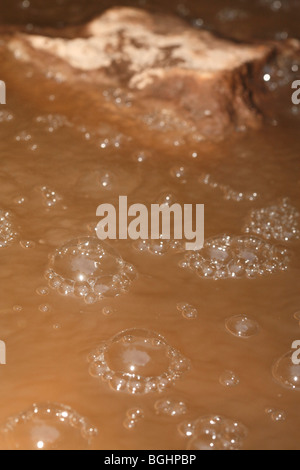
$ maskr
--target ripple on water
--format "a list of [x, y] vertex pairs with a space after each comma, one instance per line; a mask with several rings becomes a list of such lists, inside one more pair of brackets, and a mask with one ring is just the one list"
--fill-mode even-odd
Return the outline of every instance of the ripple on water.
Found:
[[190, 422], [186, 421], [180, 424], [178, 429], [181, 435], [189, 438], [187, 449], [192, 450], [239, 450], [243, 448], [243, 445], [248, 433], [247, 428], [242, 424], [220, 416], [205, 416]]
[[88, 304], [92, 304], [100, 300], [104, 297], [114, 297], [128, 291], [132, 282], [136, 277], [136, 271], [132, 266], [123, 261], [119, 254], [112, 249], [109, 245], [93, 237], [83, 237], [71, 241], [55, 251], [50, 257], [49, 267], [45, 274], [50, 287], [58, 291], [63, 296], [71, 295], [82, 299]]
[[46, 403], [44, 404], [32, 405], [29, 409], [16, 416], [9, 418], [1, 429], [0, 432], [8, 450], [65, 450], [63, 449], [75, 450], [79, 449], [86, 450], [90, 447], [93, 438], [97, 434], [97, 430], [83, 417], [69, 407], [64, 405], [53, 403]]
[[162, 336], [156, 333], [143, 329], [131, 329], [120, 333], [108, 341], [101, 344], [96, 351], [89, 356], [90, 368], [90, 375], [101, 378], [109, 384], [113, 390], [133, 394], [147, 394], [151, 392], [161, 392], [170, 386], [189, 369], [189, 361], [181, 355], [179, 351], [170, 346]]
[[254, 278], [279, 271], [283, 271], [287, 270], [290, 260], [288, 251], [283, 247], [270, 244], [258, 238], [247, 236], [230, 236], [224, 235], [224, 236], [207, 240], [200, 251], [192, 252], [185, 255], [185, 259], [180, 263], [180, 267], [192, 269], [199, 277], [217, 280], [231, 278]]

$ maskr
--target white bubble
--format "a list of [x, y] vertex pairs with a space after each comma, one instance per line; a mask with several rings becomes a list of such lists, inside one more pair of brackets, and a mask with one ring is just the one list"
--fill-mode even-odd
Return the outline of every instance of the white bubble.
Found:
[[96, 351], [90, 355], [89, 359], [90, 363], [90, 372], [92, 376], [101, 378], [109, 384], [113, 390], [133, 394], [147, 394], [151, 392], [161, 392], [173, 384], [183, 373], [189, 369], [189, 361], [182, 356], [180, 352], [170, 346], [162, 336], [148, 330], [140, 329], [127, 330], [117, 335], [109, 341], [102, 343]]
[[28, 410], [8, 419], [5, 424], [0, 430], [0, 434], [3, 437], [7, 450], [65, 450], [66, 448], [70, 450], [88, 450], [91, 444], [93, 437], [97, 434], [97, 430], [83, 417], [67, 406], [54, 403], [44, 403], [46, 404], [33, 405]]
[[241, 237], [225, 235], [222, 237], [206, 240], [202, 249], [197, 251], [186, 254], [185, 259], [179, 264], [183, 267], [188, 268], [195, 272], [199, 277], [217, 280], [231, 278], [254, 278], [279, 271], [286, 271], [290, 260], [288, 251], [284, 248], [279, 246], [269, 244], [264, 241], [254, 237], [243, 236]]
[[2, 248], [8, 246], [14, 242], [18, 237], [18, 233], [16, 230], [12, 214], [8, 211], [5, 211], [0, 209], [0, 248]]
[[298, 211], [294, 207], [290, 205], [287, 199], [284, 199], [281, 204], [257, 210], [251, 211], [244, 228], [244, 232], [260, 236], [268, 240], [274, 240], [282, 242], [286, 242], [299, 239], [300, 235], [299, 219], [300, 215]]
[[171, 399], [162, 399], [157, 401], [156, 402], [154, 406], [154, 407], [157, 413], [157, 414], [171, 416], [171, 417], [175, 417], [183, 415], [187, 413], [187, 406], [183, 401]]
[[249, 338], [258, 334], [259, 330], [259, 326], [256, 321], [244, 315], [238, 315], [230, 318], [226, 320], [226, 329], [232, 334], [240, 338]]
[[283, 387], [291, 390], [300, 391], [300, 365], [294, 364], [293, 359], [295, 351], [290, 351], [280, 358], [274, 365], [272, 369], [273, 376], [276, 381]]
[[247, 428], [242, 424], [220, 416], [209, 416], [199, 418], [194, 421], [182, 423], [179, 427], [179, 431], [182, 435], [186, 435], [189, 439], [187, 450], [216, 450], [220, 451], [227, 450], [239, 450], [243, 448], [243, 445], [248, 433]]
[[235, 387], [239, 385], [240, 381], [239, 377], [233, 372], [231, 371], [226, 371], [221, 374], [219, 381], [222, 386], [229, 387]]
[[126, 263], [121, 259], [120, 255], [105, 243], [95, 238], [89, 237], [83, 237], [71, 241], [60, 248], [50, 257], [49, 269], [45, 272], [51, 288], [56, 290], [62, 295], [71, 295], [82, 299], [88, 304], [92, 304], [100, 300], [104, 297], [114, 297], [128, 291], [132, 282], [136, 277], [136, 271], [132, 266]]

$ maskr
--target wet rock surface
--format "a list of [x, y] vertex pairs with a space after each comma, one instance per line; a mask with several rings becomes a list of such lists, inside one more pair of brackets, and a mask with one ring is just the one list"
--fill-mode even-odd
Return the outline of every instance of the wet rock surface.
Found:
[[73, 82], [84, 82], [117, 88], [126, 93], [143, 108], [143, 118], [154, 113], [159, 121], [168, 117], [168, 122], [171, 127], [178, 127], [178, 118], [187, 127], [205, 137], [220, 137], [229, 130], [243, 130], [248, 127], [258, 127], [261, 121], [260, 103], [263, 87], [263, 68], [270, 62], [288, 60], [290, 55], [295, 53], [299, 45], [297, 41], [288, 41], [285, 45], [274, 42], [250, 44], [244, 44], [217, 37], [208, 31], [194, 29], [181, 20], [166, 16], [154, 15], [138, 9], [130, 8], [113, 8], [83, 26], [72, 30], [46, 31], [44, 35], [14, 34], [9, 37], [8, 45], [17, 59], [34, 65], [44, 72], [53, 74], [61, 80]]

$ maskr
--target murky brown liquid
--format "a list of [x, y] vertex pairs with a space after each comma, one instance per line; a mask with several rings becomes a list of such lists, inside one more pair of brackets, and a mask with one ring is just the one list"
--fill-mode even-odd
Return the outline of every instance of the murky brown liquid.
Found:
[[[98, 449], [185, 449], [190, 441], [177, 430], [182, 421], [192, 421], [202, 416], [220, 415], [241, 423], [249, 430], [242, 448], [251, 449], [299, 449], [299, 391], [286, 389], [274, 380], [272, 369], [273, 363], [291, 349], [292, 341], [300, 339], [299, 322], [293, 316], [300, 308], [299, 279], [299, 239], [282, 244], [291, 251], [288, 269], [250, 278], [212, 280], [199, 277], [192, 271], [178, 266], [184, 255], [170, 250], [161, 256], [136, 250], [132, 241], [109, 242], [135, 268], [139, 276], [127, 293], [89, 305], [79, 298], [64, 296], [49, 287], [44, 275], [49, 263], [49, 254], [70, 240], [83, 236], [92, 236], [96, 221], [96, 207], [103, 202], [116, 202], [119, 195], [128, 195], [130, 202], [153, 203], [170, 192], [181, 203], [204, 203], [206, 208], [205, 223], [206, 239], [224, 234], [239, 236], [251, 210], [278, 205], [283, 198], [289, 198], [289, 204], [299, 210], [300, 169], [299, 112], [291, 103], [290, 90], [272, 95], [278, 124], [268, 123], [259, 131], [233, 135], [223, 143], [211, 145], [182, 140], [178, 131], [157, 132], [153, 127], [137, 126], [120, 118], [111, 89], [93, 103], [70, 87], [32, 71], [30, 67], [14, 62], [8, 54], [2, 53], [0, 79], [7, 83], [7, 105], [0, 108], [0, 209], [11, 212], [18, 237], [0, 251], [0, 339], [7, 345], [7, 365], [0, 366], [1, 423], [27, 409], [34, 403], [62, 403], [77, 411], [99, 429], [91, 445]], [[108, 383], [90, 376], [87, 356], [103, 342], [128, 329], [145, 329], [163, 336], [168, 346], [149, 352], [152, 359], [149, 369], [151, 375], [162, 374], [167, 369], [165, 349], [170, 345], [190, 361], [190, 368], [175, 381], [174, 386], [162, 392], [133, 394], [112, 390]], [[216, 15], [223, 2], [186, 1], [179, 9], [189, 20], [200, 18], [211, 28], [238, 38], [266, 38], [284, 32], [298, 37], [300, 9], [297, 2], [283, 0], [279, 13], [274, 2], [225, 2], [249, 13], [249, 17], [230, 21]], [[1, 20], [7, 23], [33, 24], [39, 26], [81, 23], [112, 3], [104, 2], [62, 1], [56, 3], [36, 0], [27, 8], [13, 1], [1, 8]], [[256, 334], [246, 339], [234, 336], [226, 327], [226, 320], [237, 315], [247, 316], [257, 323]], [[40, 440], [28, 424], [29, 432], [12, 431], [10, 444], [2, 442], [1, 447], [32, 446]], [[84, 447], [67, 425], [55, 434], [57, 447]], [[111, 369], [117, 369], [124, 359], [118, 344], [108, 349], [107, 359]], [[151, 9], [170, 12], [178, 12], [178, 3], [166, 1], [151, 2]], [[178, 413], [162, 413], [158, 401], [183, 402]], [[196, 307], [198, 314], [188, 318], [177, 306], [183, 303]], [[140, 419], [128, 427], [129, 410], [139, 408]], [[234, 373], [235, 386], [228, 386], [227, 370]], [[200, 175], [210, 175], [211, 185], [199, 182]], [[100, 188], [93, 179], [98, 172], [103, 179]], [[239, 201], [231, 195], [242, 193]], [[139, 2], [120, 2], [136, 6]], [[246, 195], [257, 194], [253, 201]]]

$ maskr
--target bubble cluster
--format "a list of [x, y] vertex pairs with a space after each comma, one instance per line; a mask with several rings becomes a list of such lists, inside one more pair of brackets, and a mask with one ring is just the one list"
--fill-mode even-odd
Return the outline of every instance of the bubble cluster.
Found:
[[41, 193], [44, 200], [44, 203], [46, 207], [51, 208], [55, 206], [63, 200], [62, 196], [57, 193], [53, 188], [50, 188], [46, 186], [41, 186], [43, 187], [38, 188]]
[[287, 199], [284, 199], [280, 205], [275, 205], [257, 210], [253, 210], [250, 214], [246, 222], [244, 229], [244, 233], [260, 236], [268, 240], [274, 240], [282, 242], [287, 242], [300, 237], [300, 233], [299, 220], [300, 214], [294, 207], [290, 205]]
[[183, 401], [167, 399], [162, 399], [157, 401], [156, 402], [154, 406], [154, 407], [158, 415], [164, 415], [168, 416], [175, 417], [183, 415], [187, 413], [187, 406]]
[[197, 308], [193, 306], [186, 303], [178, 303], [177, 306], [178, 311], [181, 312], [182, 316], [187, 319], [196, 319], [198, 316], [198, 312]]
[[8, 419], [0, 431], [8, 450], [78, 450], [76, 449], [86, 450], [90, 447], [93, 437], [97, 435], [97, 430], [83, 417], [69, 407], [64, 405], [53, 403], [46, 403], [44, 404], [34, 404], [28, 410]]
[[139, 240], [135, 241], [133, 245], [136, 250], [143, 252], [148, 252], [153, 255], [157, 255], [162, 256], [171, 253], [183, 251], [183, 246], [182, 241], [178, 240], [167, 240], [162, 238], [155, 240], [154, 239], [150, 240]]
[[275, 422], [283, 422], [286, 420], [287, 416], [285, 412], [286, 411], [279, 410], [275, 410], [271, 408], [270, 408], [266, 410], [266, 412], [269, 416], [270, 415], [272, 421]]
[[226, 320], [226, 329], [232, 334], [237, 337], [242, 338], [249, 338], [258, 334], [259, 330], [259, 326], [257, 322], [247, 316], [243, 315], [238, 315], [230, 318]]
[[2, 110], [4, 111], [0, 111], [0, 123], [9, 122], [11, 122], [14, 118], [14, 117], [12, 113], [6, 110]]
[[234, 190], [234, 189], [227, 185], [219, 183], [213, 179], [213, 177], [209, 174], [204, 174], [199, 178], [199, 182], [213, 189], [217, 189], [222, 193], [225, 200], [231, 200], [236, 202], [249, 201], [255, 201], [259, 196], [257, 192], [246, 192]]
[[190, 450], [213, 450], [217, 451], [232, 450], [239, 450], [243, 448], [243, 445], [248, 433], [247, 428], [242, 424], [220, 416], [208, 416], [206, 417], [201, 417], [194, 421], [181, 423], [179, 430], [180, 434], [189, 438], [187, 449]]
[[287, 270], [289, 262], [289, 254], [287, 250], [281, 246], [273, 245], [254, 237], [242, 236], [241, 237], [224, 235], [224, 236], [207, 240], [201, 250], [186, 254], [185, 259], [180, 263], [180, 267], [192, 269], [199, 277], [212, 279], [241, 278], [255, 278], [262, 275]]
[[49, 267], [45, 274], [51, 288], [56, 290], [63, 296], [71, 295], [82, 299], [88, 304], [92, 304], [100, 300], [104, 297], [114, 297], [127, 292], [136, 276], [135, 268], [123, 261], [119, 254], [105, 243], [93, 237], [83, 237], [71, 241], [55, 251], [50, 257]]
[[90, 374], [95, 377], [100, 378], [109, 383], [110, 387], [115, 391], [124, 392], [131, 394], [147, 394], [153, 392], [161, 392], [173, 384], [185, 372], [189, 369], [189, 361], [181, 355], [181, 353], [169, 345], [164, 338], [160, 335], [145, 329], [132, 329], [120, 333], [108, 341], [101, 344], [96, 351], [89, 356], [90, 368]]
[[240, 384], [240, 380], [239, 378], [234, 372], [230, 371], [227, 370], [222, 373], [219, 379], [219, 381], [222, 386], [230, 388], [231, 387], [235, 387], [239, 385]]
[[2, 210], [0, 208], [0, 249], [9, 245], [18, 237], [18, 233], [15, 228], [12, 214], [8, 211]]
[[144, 417], [144, 413], [142, 409], [138, 408], [135, 408], [128, 410], [126, 414], [126, 417], [123, 423], [124, 427], [129, 430], [133, 429]]
[[297, 355], [297, 351], [289, 351], [277, 361], [274, 365], [272, 369], [273, 376], [276, 381], [283, 387], [291, 390], [300, 391], [300, 363], [298, 366], [295, 362], [295, 359], [298, 363], [300, 354]]
[[59, 129], [66, 127], [71, 127], [72, 125], [71, 124], [65, 116], [57, 114], [50, 114], [46, 115], [42, 115], [36, 118], [36, 122], [45, 126], [45, 128], [49, 133], [53, 133]]

